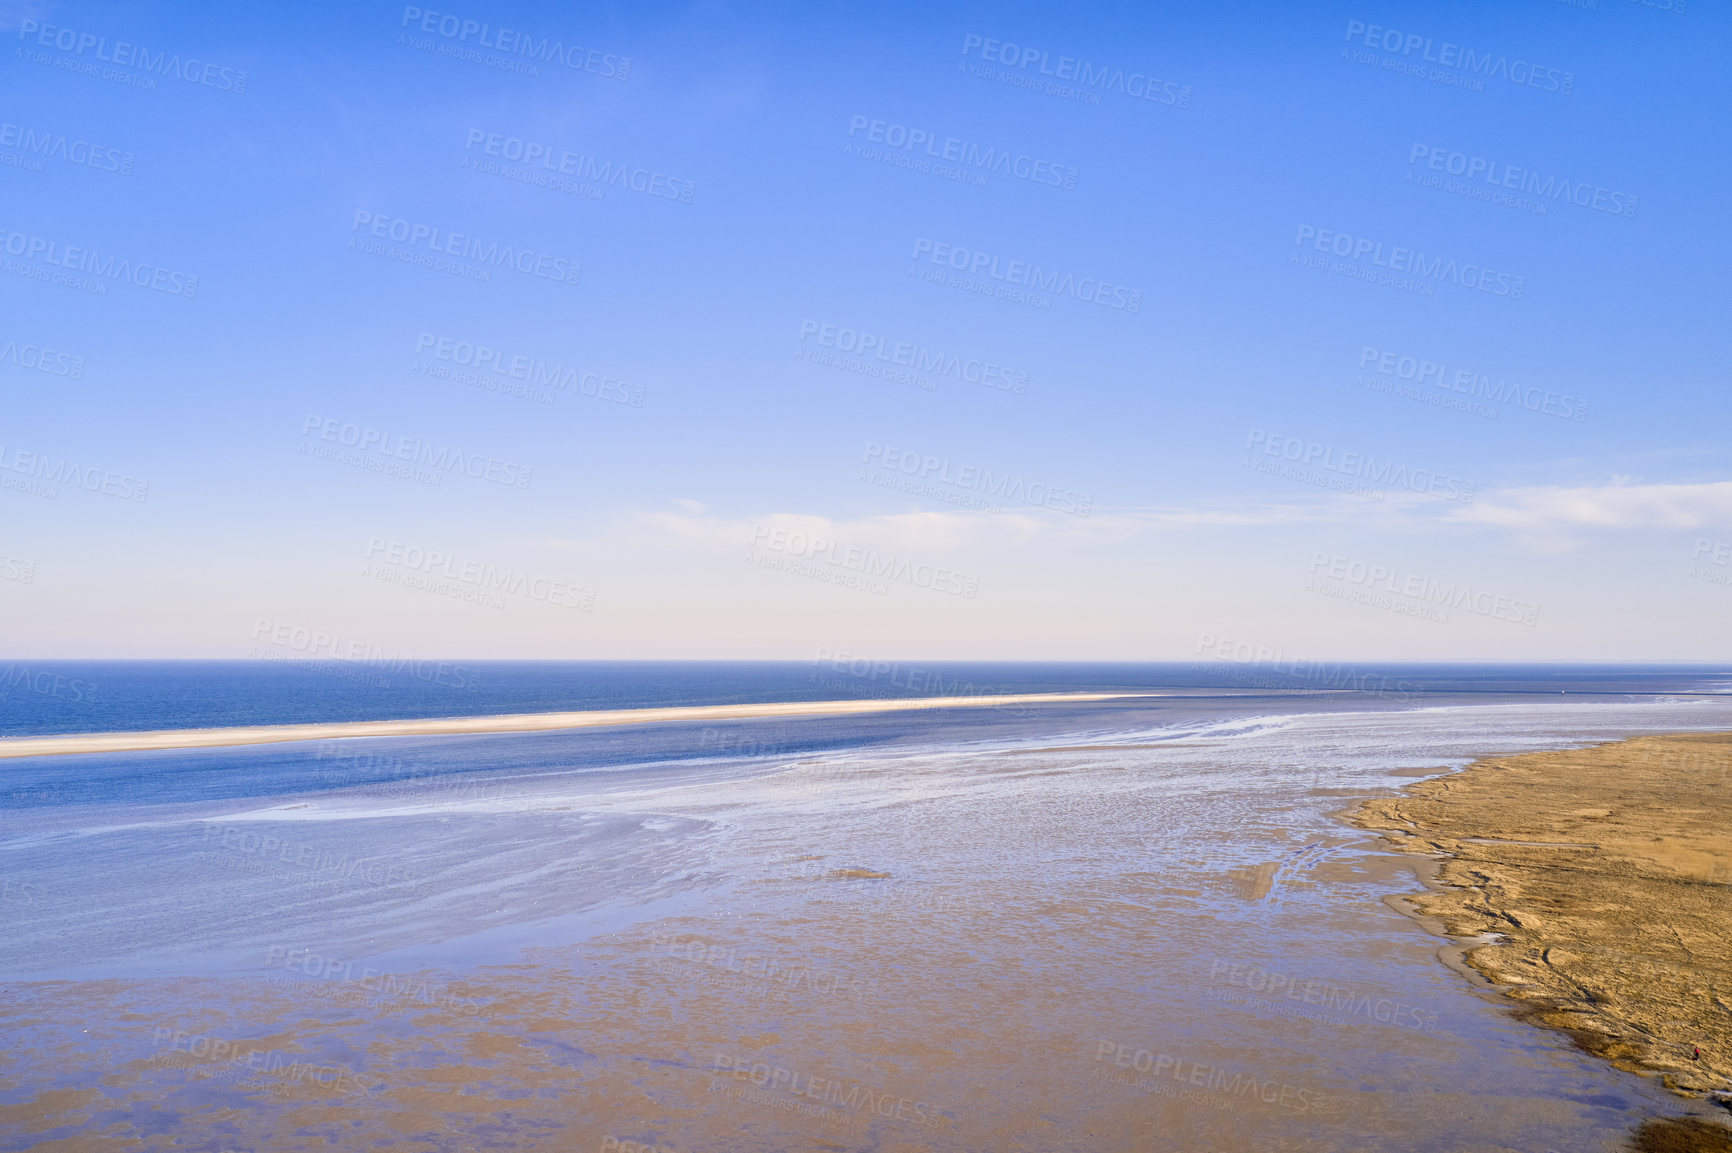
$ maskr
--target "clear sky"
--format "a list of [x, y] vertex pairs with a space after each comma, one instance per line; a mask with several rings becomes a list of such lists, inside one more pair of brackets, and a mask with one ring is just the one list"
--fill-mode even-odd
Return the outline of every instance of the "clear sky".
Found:
[[1717, 659], [1732, 640], [1732, 472], [1728, 464], [1727, 9], [1695, 0], [1403, 4], [915, 5], [68, 5], [7, 2], [0, 53], [0, 634], [10, 657], [346, 655], [355, 645], [454, 657], [811, 657], [823, 650], [901, 657], [1174, 659], [1257, 650], [1336, 659]]

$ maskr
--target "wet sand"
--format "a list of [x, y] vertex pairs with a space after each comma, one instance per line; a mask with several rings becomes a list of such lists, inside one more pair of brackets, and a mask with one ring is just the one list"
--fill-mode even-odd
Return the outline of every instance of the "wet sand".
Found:
[[[486, 838], [583, 847], [605, 818], [653, 817], [681, 856], [640, 870], [658, 886], [574, 933], [559, 919], [500, 925], [495, 935], [373, 954], [342, 918], [379, 935], [395, 905], [436, 912], [478, 890], [492, 907], [587, 886], [538, 857], [495, 862], [492, 887], [471, 869], [409, 859], [423, 893], [352, 887], [307, 919], [292, 860], [233, 877], [247, 888], [188, 882], [193, 864], [123, 854], [139, 831], [85, 832], [42, 849], [49, 862], [162, 880], [124, 900], [168, 919], [173, 901], [209, 900], [221, 924], [183, 934], [203, 950], [240, 949], [247, 961], [222, 975], [11, 980], [0, 984], [0, 1147], [74, 1151], [137, 1147], [286, 1152], [314, 1147], [430, 1153], [563, 1149], [617, 1153], [790, 1150], [1058, 1150], [1526, 1153], [1623, 1150], [1634, 1127], [1680, 1109], [1666, 1093], [1520, 1021], [1436, 962], [1437, 943], [1385, 902], [1413, 889], [1416, 860], [1331, 817], [1343, 807], [1483, 750], [1531, 741], [1542, 709], [1294, 716], [1223, 737], [1115, 744], [1067, 730], [1045, 745], [834, 751], [766, 775], [624, 791], [573, 780], [544, 813], [439, 815]], [[379, 860], [429, 841], [418, 818], [332, 820], [325, 834]], [[104, 899], [41, 869], [10, 916], [25, 918]], [[1605, 706], [1555, 723], [1573, 733], [1616, 710]], [[111, 901], [81, 914], [91, 924], [125, 924]], [[305, 841], [311, 825], [259, 831]]]
[[924, 710], [997, 707], [1047, 703], [1084, 703], [1160, 696], [1166, 693], [1060, 693], [797, 702], [558, 712], [488, 716], [80, 734], [54, 737], [0, 739], [0, 758], [220, 747], [343, 738], [519, 733], [680, 722], [707, 722], [762, 718], [821, 717]]
[[[1521, 1018], [1566, 1033], [1579, 1047], [1629, 1071], [1653, 1076], [1680, 1096], [1732, 1099], [1732, 734], [1692, 734], [1631, 739], [1587, 749], [1486, 758], [1455, 774], [1411, 785], [1399, 796], [1368, 801], [1354, 818], [1410, 853], [1445, 854], [1430, 892], [1411, 901], [1418, 912], [1453, 937], [1489, 939], [1466, 950], [1465, 962], [1517, 1004]], [[1654, 1148], [1721, 1148], [1684, 1144]]]

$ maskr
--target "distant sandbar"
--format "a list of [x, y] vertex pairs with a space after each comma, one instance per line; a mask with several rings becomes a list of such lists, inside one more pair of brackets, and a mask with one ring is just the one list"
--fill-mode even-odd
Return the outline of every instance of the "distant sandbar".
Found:
[[516, 733], [613, 726], [780, 717], [816, 717], [955, 708], [977, 708], [1046, 703], [1078, 703], [1163, 696], [1169, 694], [1143, 692], [1137, 693], [1045, 693], [978, 696], [822, 701], [577, 711], [467, 717], [370, 721], [81, 734], [0, 740], [0, 758], [217, 747], [341, 738]]

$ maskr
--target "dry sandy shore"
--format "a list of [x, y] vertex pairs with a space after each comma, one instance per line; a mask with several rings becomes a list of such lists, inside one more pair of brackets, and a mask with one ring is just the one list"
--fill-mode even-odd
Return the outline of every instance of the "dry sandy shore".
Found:
[[725, 721], [755, 718], [836, 716], [918, 710], [1006, 706], [1040, 703], [1077, 703], [1161, 696], [1157, 693], [1048, 693], [1036, 694], [799, 702], [558, 712], [468, 717], [85, 734], [0, 740], [0, 758], [214, 747], [338, 738], [513, 733], [675, 722]]
[[1381, 831], [1407, 852], [1447, 854], [1437, 873], [1442, 884], [1414, 901], [1418, 911], [1453, 936], [1497, 935], [1496, 941], [1469, 949], [1465, 961], [1520, 1005], [1523, 1018], [1567, 1033], [1578, 1045], [1626, 1070], [1658, 1075], [1669, 1089], [1687, 1096], [1724, 1096], [1732, 1087], [1732, 733], [1637, 738], [1588, 749], [1488, 758], [1457, 774], [1416, 784], [1400, 795], [1367, 802], [1354, 817], [1360, 826]]

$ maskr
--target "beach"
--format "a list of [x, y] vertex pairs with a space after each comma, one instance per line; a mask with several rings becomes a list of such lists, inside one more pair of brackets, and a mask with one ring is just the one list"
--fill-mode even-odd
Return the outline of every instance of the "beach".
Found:
[[[179, 795], [145, 806], [63, 805], [20, 815], [8, 841], [9, 931], [0, 948], [7, 1146], [79, 1149], [155, 1131], [195, 1147], [289, 1150], [310, 1133], [351, 1148], [383, 1142], [400, 1149], [965, 1149], [1620, 1150], [1637, 1126], [1701, 1108], [1508, 1013], [1504, 1002], [1438, 961], [1439, 941], [1390, 904], [1417, 890], [1428, 861], [1385, 845], [1336, 814], [1504, 749], [1543, 750], [1693, 726], [1731, 728], [1732, 710], [1716, 702], [1473, 705], [1375, 712], [1324, 702], [1211, 704], [1142, 699], [1036, 707], [1032, 720], [966, 711], [731, 721], [740, 734], [774, 724], [787, 755], [750, 758], [751, 771], [561, 770], [625, 739], [618, 730], [357, 740], [415, 764], [469, 765], [475, 788], [412, 775], [387, 792], [303, 786], [321, 743], [15, 760], [47, 789], [111, 766], [118, 782], [159, 765], [188, 775]], [[205, 782], [254, 781], [224, 800]]]
[[1455, 774], [1409, 786], [1400, 796], [1368, 802], [1354, 817], [1360, 826], [1381, 831], [1401, 851], [1438, 857], [1434, 885], [1412, 905], [1440, 931], [1468, 943], [1464, 961], [1517, 1005], [1522, 1019], [1562, 1032], [1581, 1048], [1624, 1069], [1653, 1076], [1681, 1096], [1732, 1099], [1732, 733], [1645, 737], [1587, 748], [1484, 759]]

